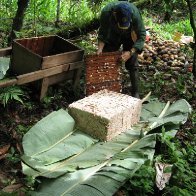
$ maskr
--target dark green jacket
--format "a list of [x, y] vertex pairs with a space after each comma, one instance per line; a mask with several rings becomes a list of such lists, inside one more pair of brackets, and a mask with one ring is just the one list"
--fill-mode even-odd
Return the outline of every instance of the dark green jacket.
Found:
[[141, 52], [144, 46], [145, 39], [146, 35], [146, 31], [143, 22], [141, 15], [138, 9], [131, 3], [127, 2], [123, 2], [124, 3], [128, 4], [133, 13], [132, 16], [132, 22], [129, 28], [126, 32], [122, 33], [117, 27], [117, 25], [113, 14], [113, 10], [116, 5], [122, 2], [123, 1], [115, 1], [117, 2], [112, 2], [107, 5], [102, 9], [100, 19], [100, 27], [98, 33], [98, 40], [100, 40], [104, 42], [105, 43], [113, 45], [117, 45], [121, 44], [123, 37], [127, 39], [131, 39], [134, 41], [132, 36], [130, 35], [134, 32], [133, 31], [137, 34], [137, 38], [132, 47], [136, 48], [139, 52]]

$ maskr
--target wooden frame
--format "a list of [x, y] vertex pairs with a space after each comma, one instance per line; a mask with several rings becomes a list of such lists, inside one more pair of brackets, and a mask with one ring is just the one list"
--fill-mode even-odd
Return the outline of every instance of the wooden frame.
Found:
[[[39, 80], [41, 80], [40, 101], [46, 94], [49, 86], [56, 83], [66, 80], [70, 80], [69, 79], [73, 80], [73, 88], [75, 89], [78, 85], [82, 68], [83, 64], [83, 58], [81, 61], [68, 63], [55, 66], [51, 67], [49, 65], [47, 69], [47, 64], [45, 64], [45, 68], [35, 71], [23, 74], [16, 76], [12, 79], [9, 79], [4, 81], [0, 81], [0, 88], [1, 88], [13, 85], [21, 85], [25, 84]], [[8, 48], [0, 49], [0, 57], [11, 55], [12, 51], [11, 47]]]

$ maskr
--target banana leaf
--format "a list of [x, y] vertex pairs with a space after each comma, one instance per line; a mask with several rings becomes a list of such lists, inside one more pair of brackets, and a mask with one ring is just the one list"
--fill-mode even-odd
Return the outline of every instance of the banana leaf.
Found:
[[23, 140], [23, 144], [24, 152], [25, 156], [30, 157], [45, 165], [48, 165], [57, 161], [62, 160], [80, 152], [92, 145], [96, 140], [86, 136], [82, 133], [75, 134], [73, 130], [75, 123], [73, 118], [65, 111], [61, 109], [61, 110], [53, 112], [44, 118], [40, 121], [27, 132], [24, 136]]
[[10, 58], [0, 57], [0, 80], [3, 79], [6, 74], [6, 73], [9, 68]]
[[[55, 178], [65, 173], [70, 172], [76, 171], [79, 168], [85, 168], [94, 166], [99, 164], [111, 158], [112, 156], [128, 146], [134, 141], [140, 137], [140, 132], [137, 130], [128, 130], [127, 132], [120, 135], [112, 141], [106, 142], [98, 142], [93, 145], [85, 150], [81, 153], [76, 154], [69, 158], [49, 165], [45, 165], [41, 160], [37, 160], [36, 158], [25, 155], [22, 156], [23, 162], [30, 166], [35, 170], [40, 172], [39, 175], [42, 176], [50, 178]], [[26, 166], [26, 170], [24, 170], [24, 172], [27, 176], [29, 174], [29, 171]], [[78, 131], [74, 132], [77, 136]], [[90, 138], [88, 135], [85, 136]], [[31, 171], [30, 171], [31, 174], [33, 172]]]
[[[30, 134], [23, 138], [24, 155], [22, 156], [23, 166], [23, 171], [26, 175], [30, 175], [34, 178], [41, 176], [55, 179], [48, 179], [43, 182], [40, 190], [32, 194], [42, 195], [112, 195], [122, 184], [129, 177], [143, 164], [148, 160], [152, 160], [154, 153], [154, 148], [156, 141], [156, 134], [145, 135], [159, 126], [159, 133], [163, 125], [178, 125], [187, 121], [188, 115], [191, 111], [191, 106], [183, 99], [172, 104], [168, 103], [167, 104], [154, 101], [143, 105], [141, 117], [141, 121], [130, 129], [114, 138], [111, 142], [100, 142], [83, 133], [78, 130], [74, 129], [74, 124], [73, 120], [66, 111], [62, 110], [52, 113], [40, 121], [30, 130]], [[65, 151], [62, 156], [57, 155], [61, 150]], [[44, 134], [39, 135], [40, 129]], [[68, 147], [62, 149], [63, 144]], [[80, 139], [85, 140], [84, 144]], [[54, 122], [58, 122], [56, 126]], [[32, 146], [36, 143], [36, 147]], [[68, 149], [72, 149], [73, 144], [73, 151]], [[170, 131], [170, 129], [164, 131]]]
[[91, 168], [83, 169], [70, 173], [64, 175], [58, 178], [54, 179], [45, 179], [37, 190], [30, 195], [40, 196], [49, 195], [53, 196], [57, 195], [90, 196], [95, 195], [100, 196], [104, 195], [111, 196], [122, 186], [124, 182], [132, 176], [136, 170], [140, 168], [140, 166], [150, 159], [151, 161], [154, 154], [154, 149], [156, 142], [156, 134], [152, 134], [146, 136], [140, 140], [130, 148], [124, 152], [120, 152], [109, 160]]

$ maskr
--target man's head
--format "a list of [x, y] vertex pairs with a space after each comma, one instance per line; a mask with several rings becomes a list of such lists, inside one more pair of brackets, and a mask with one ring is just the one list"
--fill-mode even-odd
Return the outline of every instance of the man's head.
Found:
[[132, 13], [128, 5], [129, 4], [123, 3], [118, 3], [120, 4], [116, 5], [116, 7], [114, 11], [116, 19], [119, 29], [125, 30], [129, 28], [131, 21], [131, 15]]

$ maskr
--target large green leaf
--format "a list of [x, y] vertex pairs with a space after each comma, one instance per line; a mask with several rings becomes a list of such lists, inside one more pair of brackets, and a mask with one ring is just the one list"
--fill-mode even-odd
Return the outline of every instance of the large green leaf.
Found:
[[141, 119], [143, 121], [147, 121], [150, 119], [148, 118], [154, 117], [158, 117], [160, 113], [161, 113], [164, 108], [166, 104], [164, 103], [162, 103], [156, 100], [153, 101], [148, 103], [149, 104], [144, 104], [142, 108]]
[[[93, 145], [89, 148], [85, 148], [87, 149], [81, 153], [76, 154], [69, 158], [50, 165], [46, 165], [41, 161], [36, 159], [36, 158], [24, 155], [22, 158], [25, 163], [35, 169], [35, 170], [40, 172], [39, 175], [51, 178], [55, 178], [63, 174], [68, 172], [75, 171], [79, 168], [85, 168], [94, 166], [109, 159], [117, 153], [128, 146], [134, 141], [140, 137], [140, 132], [137, 130], [128, 130], [127, 132], [120, 135], [112, 141], [106, 142], [99, 142]], [[26, 166], [24, 172], [27, 176], [29, 171], [32, 173]], [[78, 131], [74, 133], [77, 135]], [[87, 136], [87, 137], [91, 138], [92, 137]]]
[[[169, 102], [166, 104], [161, 103], [157, 103], [157, 101], [152, 102], [143, 106], [143, 108], [141, 116], [141, 120], [148, 121], [149, 123], [149, 125], [147, 129], [149, 128], [148, 132], [149, 131], [153, 128], [153, 129], [160, 126], [164, 125], [164, 126], [169, 124], [178, 125], [186, 122], [188, 115], [191, 111], [192, 110], [190, 104], [184, 99], [180, 99], [182, 100], [179, 100], [170, 105], [169, 106]], [[156, 115], [162, 112], [160, 111], [162, 110], [164, 105], [166, 108], [168, 103], [168, 109], [162, 113], [161, 117], [159, 116]], [[156, 112], [155, 113], [154, 108], [156, 108]]]
[[[69, 150], [71, 149], [65, 145], [65, 141], [68, 137], [68, 144], [69, 144], [70, 140], [75, 140], [74, 136], [73, 135], [71, 139], [69, 137], [73, 132], [74, 124], [75, 124], [74, 120], [67, 112], [63, 110], [60, 110], [56, 112], [53, 112], [44, 118], [40, 121], [34, 126], [24, 135], [23, 140], [23, 146], [25, 155], [26, 155], [41, 161], [46, 164], [52, 163], [63, 159], [68, 157], [74, 153], [75, 153], [76, 149], [74, 149], [74, 143], [77, 141], [73, 141], [73, 149]], [[85, 143], [84, 145], [84, 149], [86, 147]]]
[[6, 74], [6, 73], [9, 68], [10, 58], [0, 57], [0, 80], [3, 79]]
[[[125, 181], [128, 177], [132, 176], [135, 171], [147, 160], [154, 154], [154, 148], [155, 143], [156, 135], [149, 135], [145, 137], [141, 140], [139, 140], [137, 145], [135, 144], [128, 149], [124, 152], [119, 153], [109, 160], [104, 162], [103, 163], [91, 168], [79, 170], [72, 173], [67, 174], [54, 180], [45, 180], [42, 184], [38, 191], [33, 194], [36, 195], [71, 195], [75, 196], [108, 195], [113, 195], [118, 189]], [[153, 143], [154, 145], [149, 145], [148, 142]]]
[[[155, 102], [144, 105], [144, 110], [148, 109], [149, 112], [151, 112], [153, 117], [149, 118], [149, 122], [142, 122], [136, 125], [131, 129], [121, 134], [111, 141], [107, 142], [98, 142], [89, 136], [82, 133], [76, 130], [73, 131], [74, 122], [71, 116], [64, 110], [60, 110], [52, 113], [37, 123], [23, 138], [23, 145], [25, 154], [22, 158], [24, 163], [27, 163], [23, 169], [24, 173], [28, 175], [38, 176], [42, 176], [51, 178], [55, 178], [69, 172], [76, 171], [79, 167], [81, 169], [95, 166], [109, 159], [121, 151], [126, 149], [141, 137], [141, 132], [145, 130], [149, 131], [154, 128], [169, 123], [174, 123], [173, 121], [175, 118], [175, 124], [186, 120], [190, 111], [190, 106], [185, 100], [181, 100], [169, 106], [169, 104], [160, 104]], [[143, 140], [143, 145], [153, 145], [155, 144]], [[179, 107], [180, 103], [183, 107]], [[156, 108], [156, 112], [154, 112], [154, 108]]]
[[[180, 100], [170, 105], [169, 101], [167, 104], [155, 102], [151, 102], [143, 106], [142, 114], [141, 117], [142, 121], [130, 129], [114, 138], [112, 141], [106, 142], [99, 142], [87, 135], [82, 133], [78, 130], [73, 130], [73, 125], [67, 130], [68, 125], [70, 125], [70, 121], [65, 122], [67, 118], [72, 119], [66, 112], [62, 110], [54, 112], [39, 122], [30, 130], [31, 134], [27, 137], [25, 135], [23, 145], [24, 149], [27, 147], [29, 148], [22, 157], [23, 162], [23, 171], [24, 173], [33, 177], [42, 176], [49, 178], [56, 178], [44, 181], [39, 191], [36, 192], [36, 195], [109, 195], [115, 192], [122, 184], [129, 177], [143, 164], [148, 160], [152, 160], [154, 153], [154, 148], [156, 141], [156, 134], [153, 134], [145, 136], [148, 132], [156, 128], [160, 127], [159, 131], [161, 132], [161, 125], [173, 124], [176, 125], [185, 122], [191, 109], [190, 105], [184, 100]], [[45, 126], [46, 125], [51, 128], [47, 131], [47, 138], [56, 138], [56, 140], [52, 139], [53, 142], [41, 142], [40, 138], [36, 136], [41, 132], [36, 130], [48, 130]], [[64, 151], [61, 156], [55, 154], [61, 152], [62, 144], [67, 147], [62, 150]], [[34, 151], [33, 143], [40, 144]], [[53, 117], [55, 122], [58, 121], [58, 126], [54, 126]], [[166, 132], [170, 130], [170, 126], [166, 126]], [[176, 129], [170, 134], [175, 136]], [[31, 145], [24, 145], [24, 144], [29, 143], [29, 140], [34, 140], [30, 142]], [[59, 136], [58, 134], [58, 130], [60, 130]]]

